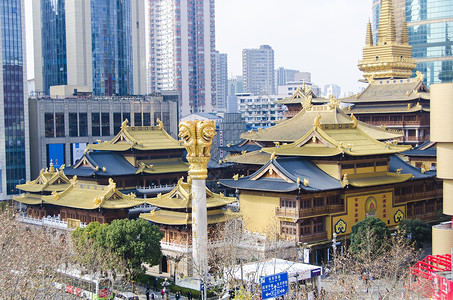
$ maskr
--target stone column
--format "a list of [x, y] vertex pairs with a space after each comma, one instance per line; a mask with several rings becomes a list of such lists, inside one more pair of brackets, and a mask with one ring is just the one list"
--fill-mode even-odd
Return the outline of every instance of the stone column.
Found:
[[215, 128], [215, 122], [210, 120], [203, 121], [184, 121], [179, 123], [179, 137], [184, 141], [184, 145], [188, 153], [187, 158], [190, 165], [189, 170], [189, 178], [188, 182], [192, 184], [192, 232], [193, 260], [195, 276], [201, 279], [206, 280], [208, 255], [207, 214], [206, 189], [207, 165], [211, 157], [210, 152], [212, 144], [212, 138], [216, 135]]

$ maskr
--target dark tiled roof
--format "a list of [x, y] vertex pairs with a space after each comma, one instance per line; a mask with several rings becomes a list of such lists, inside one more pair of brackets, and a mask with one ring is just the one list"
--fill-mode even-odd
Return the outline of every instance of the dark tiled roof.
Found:
[[[66, 175], [72, 175], [83, 176], [83, 177], [95, 175], [102, 176], [118, 176], [131, 175], [136, 173], [137, 169], [128, 162], [121, 154], [115, 152], [105, 151], [100, 152], [89, 152], [84, 155], [87, 159], [94, 167], [99, 166], [99, 170], [97, 171], [91, 168], [86, 166], [82, 167], [74, 168], [74, 166], [66, 168], [64, 171]], [[102, 170], [105, 166], [105, 172]]]
[[[242, 189], [282, 192], [288, 192], [296, 190], [300, 188], [307, 191], [321, 191], [326, 190], [341, 189], [341, 183], [336, 179], [327, 174], [316, 166], [313, 162], [305, 159], [290, 157], [292, 158], [279, 158], [270, 161], [259, 170], [250, 176], [239, 178], [237, 180], [231, 179], [219, 181], [224, 185], [233, 188]], [[294, 182], [292, 183], [288, 182], [280, 178], [266, 178], [262, 177], [255, 180], [250, 180], [253, 178], [263, 170], [267, 168], [271, 163], [281, 172]], [[308, 185], [304, 186], [304, 179], [308, 179]], [[297, 186], [297, 178], [300, 178], [300, 184]]]
[[436, 171], [428, 171], [424, 173], [421, 172], [420, 168], [415, 167], [407, 163], [399, 157], [395, 155], [390, 157], [389, 166], [389, 171], [392, 172], [397, 172], [398, 169], [401, 169], [401, 173], [404, 174], [412, 174], [413, 176], [412, 180], [413, 179], [418, 179], [434, 177], [436, 176]]

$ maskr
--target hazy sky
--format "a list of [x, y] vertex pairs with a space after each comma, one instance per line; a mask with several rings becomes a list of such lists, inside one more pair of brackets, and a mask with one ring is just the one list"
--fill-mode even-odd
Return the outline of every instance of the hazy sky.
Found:
[[[274, 50], [275, 68], [281, 67], [303, 71], [312, 72], [312, 81], [321, 87], [326, 84], [333, 83], [341, 86], [343, 91], [358, 91], [358, 79], [362, 78], [361, 73], [357, 67], [365, 41], [366, 25], [371, 13], [372, 0], [216, 0], [216, 47], [220, 52], [228, 54], [229, 75], [242, 75], [242, 48], [257, 48], [264, 44], [270, 45]], [[31, 31], [32, 27], [31, 5], [33, 0], [25, 0], [27, 37], [28, 78], [33, 78], [32, 48]]]

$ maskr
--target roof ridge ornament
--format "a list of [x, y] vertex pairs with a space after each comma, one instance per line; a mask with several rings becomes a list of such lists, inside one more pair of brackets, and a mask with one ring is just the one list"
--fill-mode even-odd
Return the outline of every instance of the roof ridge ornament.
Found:
[[121, 130], [123, 130], [129, 125], [127, 125], [129, 121], [128, 121], [127, 117], [122, 123], [121, 126]]
[[416, 71], [416, 76], [417, 80], [423, 82], [423, 81], [425, 77], [425, 75], [419, 71]]
[[358, 122], [358, 120], [354, 115], [352, 112], [351, 117], [353, 121], [353, 128], [357, 128]]
[[304, 95], [305, 100], [302, 103], [303, 109], [307, 110], [305, 111], [310, 111], [312, 108], [313, 107], [312, 102], [312, 95], [307, 95], [309, 96]]
[[156, 127], [156, 129], [162, 130], [164, 126], [162, 122], [158, 117], [156, 121], [158, 124]]
[[319, 112], [318, 115], [315, 119], [313, 124], [313, 128], [314, 126], [315, 128], [319, 126], [320, 126], [321, 122], [320, 124], [321, 115]]

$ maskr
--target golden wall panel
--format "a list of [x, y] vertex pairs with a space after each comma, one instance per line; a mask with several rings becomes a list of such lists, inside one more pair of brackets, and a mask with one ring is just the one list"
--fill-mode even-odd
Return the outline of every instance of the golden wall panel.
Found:
[[388, 190], [372, 191], [364, 193], [350, 194], [345, 196], [346, 214], [331, 216], [331, 232], [336, 232], [338, 235], [351, 234], [351, 227], [364, 218], [374, 216], [384, 221], [389, 226], [396, 226], [402, 218], [406, 217], [406, 210], [405, 206], [393, 206], [393, 189]]
[[275, 234], [280, 232], [280, 223], [276, 216], [276, 207], [280, 207], [280, 198], [246, 194], [247, 193], [240, 193], [240, 210], [242, 214], [245, 228], [251, 232]]

